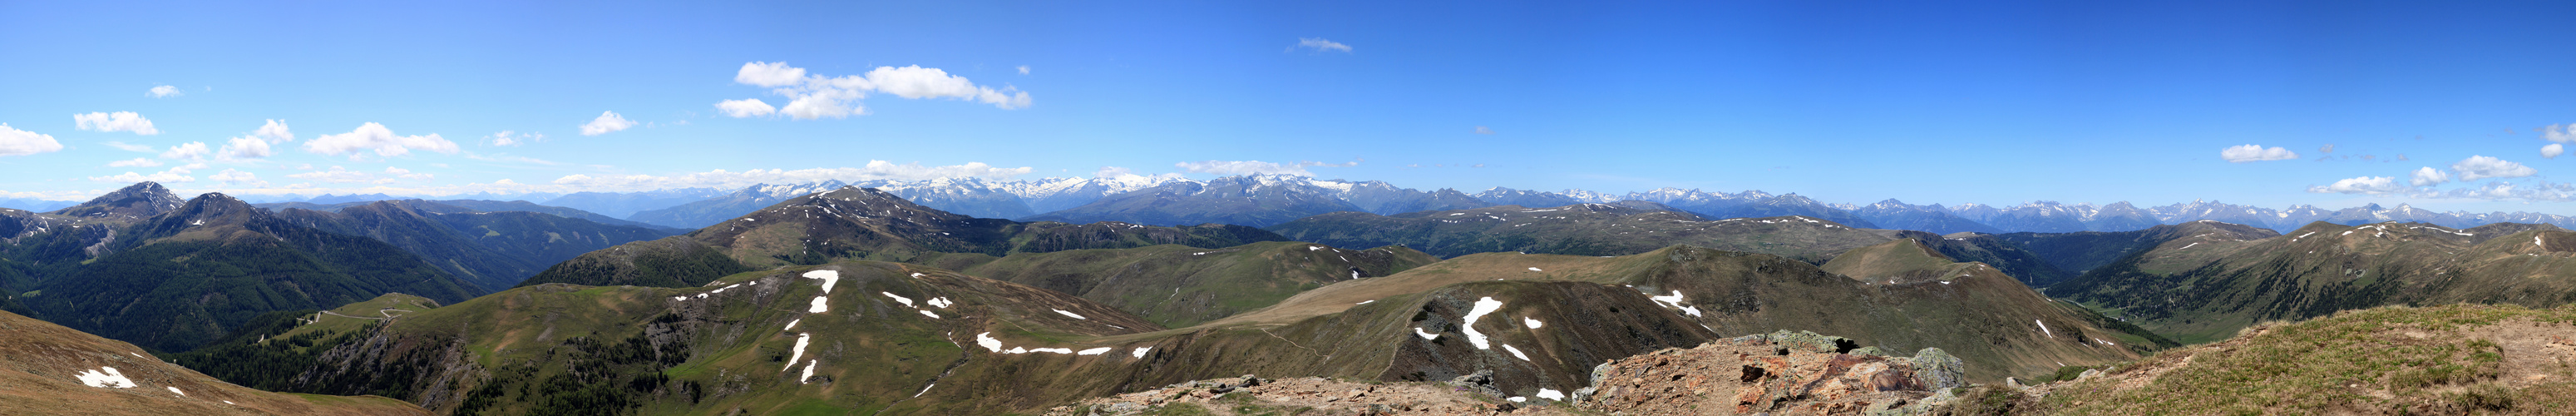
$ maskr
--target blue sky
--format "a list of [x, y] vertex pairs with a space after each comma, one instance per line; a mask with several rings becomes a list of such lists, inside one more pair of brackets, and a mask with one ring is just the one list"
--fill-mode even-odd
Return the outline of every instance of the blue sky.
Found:
[[[1185, 169], [1187, 162], [1262, 161], [1328, 178], [1379, 180], [1414, 188], [1634, 191], [1663, 187], [1796, 192], [1830, 202], [2016, 203], [2035, 200], [2158, 205], [2204, 198], [2271, 207], [2409, 203], [2438, 210], [2576, 212], [2558, 172], [2576, 161], [2544, 156], [2545, 126], [2576, 123], [2576, 29], [2568, 3], [2421, 4], [2364, 2], [2145, 4], [1842, 2], [1524, 3], [1292, 2], [841, 4], [508, 3], [402, 4], [379, 2], [192, 3], [0, 2], [0, 124], [0, 196], [78, 199], [149, 177], [185, 192], [413, 194], [644, 189], [830, 175], [855, 178], [1092, 176], [1107, 167], [1206, 178], [1245, 170]], [[771, 112], [725, 113], [719, 102], [759, 99]], [[864, 112], [787, 108], [799, 96]], [[608, 111], [632, 126], [583, 134]], [[2250, 143], [2249, 157], [2287, 160], [2231, 162], [2221, 152]], [[274, 119], [293, 136], [260, 133]], [[771, 77], [791, 67], [808, 78]]]

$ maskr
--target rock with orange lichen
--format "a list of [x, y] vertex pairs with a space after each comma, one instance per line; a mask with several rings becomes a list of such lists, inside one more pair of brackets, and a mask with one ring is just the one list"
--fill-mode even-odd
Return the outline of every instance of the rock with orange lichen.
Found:
[[1948, 390], [1960, 386], [1961, 361], [1935, 348], [1926, 348], [1913, 357], [1895, 357], [1873, 354], [1844, 339], [1805, 332], [1779, 332], [1710, 342], [1690, 349], [1669, 349], [1611, 361], [1594, 368], [1591, 387], [1578, 390], [1572, 399], [1574, 406], [1595, 411], [1631, 414], [1753, 414], [1792, 415], [1823, 414], [1920, 414], [1949, 399]]

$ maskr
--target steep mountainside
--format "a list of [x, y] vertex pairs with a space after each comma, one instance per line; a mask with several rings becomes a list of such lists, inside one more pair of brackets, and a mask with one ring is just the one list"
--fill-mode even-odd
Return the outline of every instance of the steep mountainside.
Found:
[[1282, 175], [1248, 175], [1220, 178], [1205, 182], [1175, 182], [1105, 197], [1082, 206], [1026, 218], [1032, 221], [1057, 221], [1078, 224], [1105, 221], [1115, 221], [1149, 225], [1229, 224], [1264, 227], [1318, 214], [1343, 211], [1363, 211], [1358, 207], [1338, 199], [1339, 189], [1321, 186], [1317, 183], [1348, 187], [1347, 183], [1323, 182], [1300, 176]]
[[218, 192], [193, 198], [178, 208], [123, 227], [118, 240], [106, 243], [96, 258], [12, 259], [79, 266], [56, 270], [57, 275], [39, 278], [38, 290], [19, 298], [31, 309], [64, 326], [161, 350], [180, 351], [217, 339], [257, 315], [271, 311], [327, 308], [399, 291], [452, 302], [484, 293], [397, 247], [368, 238], [338, 234], [296, 225]]
[[2254, 239], [2215, 233], [2173, 238], [2049, 288], [2050, 293], [2100, 308], [2156, 331], [2191, 343], [2222, 339], [2238, 329], [2266, 320], [2311, 318], [2344, 310], [2386, 305], [2416, 305], [2467, 302], [2552, 307], [2576, 300], [2576, 234], [2545, 225], [2497, 224], [2462, 230], [2421, 223], [2381, 223], [2354, 227], [2319, 222], [2285, 235]]
[[168, 415], [430, 415], [426, 410], [400, 401], [379, 397], [343, 397], [272, 393], [234, 385], [146, 355], [142, 348], [11, 313], [0, 311], [0, 414]]
[[331, 212], [289, 208], [277, 211], [275, 216], [293, 224], [345, 235], [363, 236], [397, 246], [488, 292], [512, 287], [550, 266], [591, 251], [625, 243], [655, 239], [669, 235], [664, 229], [610, 225], [534, 212], [517, 211], [480, 212], [441, 202], [413, 200], [388, 200], [345, 206]]
[[1579, 255], [1628, 255], [1680, 244], [1781, 255], [1818, 263], [1844, 250], [1884, 242], [1888, 238], [1866, 231], [1808, 217], [1749, 218], [1708, 221], [1690, 213], [1592, 204], [1535, 209], [1512, 206], [1385, 216], [1355, 212], [1335, 213], [1300, 219], [1269, 228], [1289, 238], [1337, 247], [1369, 247], [1401, 245], [1444, 257], [1490, 252], [1521, 252]]
[[1092, 248], [1122, 248], [1169, 244], [1214, 248], [1285, 239], [1275, 234], [1243, 226], [1152, 227], [1112, 222], [1074, 225], [1050, 222], [1026, 223], [953, 214], [924, 207], [879, 190], [849, 187], [799, 197], [681, 236], [631, 243], [587, 253], [552, 267], [520, 284], [561, 283], [600, 285], [693, 286], [730, 273], [791, 264], [819, 264], [836, 259], [866, 259], [896, 261], [925, 261], [955, 253], [971, 253], [998, 257], [1017, 252], [1046, 252]]
[[1383, 276], [1438, 261], [1427, 254], [1401, 247], [1349, 250], [1296, 242], [1263, 242], [1216, 249], [1169, 245], [1121, 249], [1089, 249], [1034, 253], [1016, 253], [997, 259], [985, 256], [951, 256], [930, 263], [969, 274], [1063, 292], [1119, 308], [1168, 327], [1186, 326], [1265, 307], [1305, 290], [1342, 281]]

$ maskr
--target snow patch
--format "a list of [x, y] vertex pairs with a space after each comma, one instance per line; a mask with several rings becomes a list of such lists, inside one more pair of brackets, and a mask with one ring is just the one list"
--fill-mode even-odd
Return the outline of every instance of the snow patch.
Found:
[[1153, 347], [1140, 347], [1134, 349], [1131, 355], [1135, 358], [1143, 358]]
[[791, 330], [799, 323], [801, 322], [801, 317], [793, 320], [784, 327], [781, 331]]
[[955, 303], [944, 297], [931, 298], [927, 303], [932, 306], [944, 309]]
[[1650, 300], [1666, 306], [1679, 309], [1691, 316], [1696, 317], [1703, 316], [1695, 306], [1684, 306], [1680, 303], [1685, 300], [1685, 296], [1679, 290], [1674, 290], [1671, 295], [1659, 296], [1651, 296]]
[[819, 359], [815, 360], [809, 361], [808, 365], [803, 371], [799, 379], [800, 384], [804, 384], [809, 383], [815, 369], [819, 364]]
[[909, 298], [893, 294], [889, 292], [881, 292], [882, 295], [893, 299], [903, 304], [909, 308], [917, 308], [914, 304], [913, 300]]
[[917, 398], [924, 394], [933, 387], [935, 387], [935, 383], [925, 386], [925, 388], [919, 392], [918, 391], [914, 397]]
[[828, 300], [827, 296], [818, 296], [812, 300], [809, 310], [809, 313], [824, 313], [828, 311]]
[[1374, 302], [1375, 300], [1368, 300], [1366, 301], [1358, 302], [1357, 305], [1362, 305]]
[[2053, 332], [2049, 331], [2045, 324], [2039, 320], [2034, 319], [2034, 322], [2042, 329], [2044, 334], [2053, 337]]
[[1440, 336], [1437, 334], [1429, 333], [1418, 327], [1413, 328], [1416, 335], [1427, 340], [1435, 340]]
[[928, 310], [919, 310], [918, 312], [924, 315], [934, 319], [941, 319], [941, 316], [932, 311]]
[[101, 370], [86, 370], [76, 375], [82, 383], [93, 387], [110, 388], [132, 388], [138, 385], [112, 367], [101, 366]]
[[822, 287], [822, 291], [828, 294], [836, 284], [839, 277], [837, 271], [831, 270], [814, 270], [803, 274], [802, 276], [808, 278], [821, 279], [825, 281]]
[[989, 337], [989, 332], [977, 334], [977, 342], [980, 346], [984, 347], [993, 352], [1000, 352], [1002, 349], [1002, 344], [999, 340]]
[[1525, 354], [1508, 344], [1504, 344], [1503, 347], [1514, 356], [1525, 361], [1531, 361]]
[[1471, 343], [1481, 350], [1490, 348], [1489, 344], [1485, 335], [1472, 328], [1476, 321], [1486, 315], [1496, 311], [1503, 306], [1503, 302], [1494, 299], [1490, 297], [1483, 297], [1474, 304], [1473, 309], [1463, 318], [1462, 331], [1468, 338]]
[[810, 333], [805, 334], [800, 334], [792, 350], [792, 354], [787, 365], [782, 367], [782, 372], [793, 367], [793, 361], [799, 359], [810, 342]]
[[1531, 329], [1537, 329], [1543, 326], [1542, 322], [1533, 318], [1529, 318], [1525, 317], [1524, 322], [1526, 326]]
[[1565, 395], [1561, 392], [1557, 390], [1541, 388], [1536, 395], [1541, 398], [1557, 401], [1562, 401], [1565, 399]]
[[673, 296], [674, 301], [684, 301], [688, 299], [688, 297], [686, 296], [675, 296], [674, 298]]
[[181, 396], [186, 396], [186, 394], [177, 387], [165, 387], [174, 393], [175, 393]]
[[1536, 272], [1540, 271], [1544, 271], [1542, 269], [1535, 267], [1529, 267], [1527, 270]]
[[1317, 251], [1323, 249], [1323, 247], [1321, 246], [1310, 246], [1308, 247], [1309, 251]]
[[1072, 312], [1067, 311], [1059, 309], [1051, 309], [1055, 312], [1066, 316], [1071, 317], [1076, 319], [1087, 320], [1087, 318]]
[[1526, 397], [1518, 396], [1509, 397], [1507, 400], [1516, 403], [1526, 402]]
[[1087, 349], [1076, 352], [1076, 355], [1101, 355], [1113, 349], [1112, 347], [1098, 347], [1096, 348]]

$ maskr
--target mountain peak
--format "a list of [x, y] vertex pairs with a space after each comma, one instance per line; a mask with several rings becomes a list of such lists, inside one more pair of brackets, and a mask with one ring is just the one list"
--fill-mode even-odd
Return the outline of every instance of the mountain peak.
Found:
[[84, 217], [139, 219], [157, 215], [178, 208], [184, 201], [158, 183], [145, 181], [100, 196], [84, 203], [53, 212], [55, 214]]

